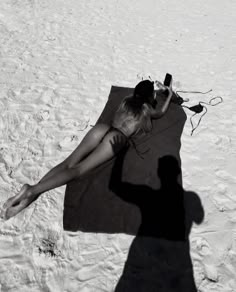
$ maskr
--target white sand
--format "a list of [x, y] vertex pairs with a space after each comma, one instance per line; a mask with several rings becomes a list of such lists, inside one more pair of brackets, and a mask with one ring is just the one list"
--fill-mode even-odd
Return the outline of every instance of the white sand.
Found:
[[[99, 116], [106, 102], [111, 85], [134, 86], [141, 78], [149, 75], [154, 79], [163, 80], [165, 73], [170, 72], [174, 78], [174, 90], [214, 90], [207, 95], [187, 95], [192, 105], [201, 100], [208, 102], [210, 98], [221, 94], [225, 102], [215, 107], [208, 107], [208, 112], [192, 138], [190, 122], [186, 122], [182, 138], [181, 156], [184, 188], [196, 192], [201, 199], [205, 213], [204, 223], [193, 227], [190, 237], [191, 249], [195, 280], [200, 292], [236, 292], [236, 163], [236, 116], [234, 112], [236, 103], [235, 78], [236, 61], [235, 20], [236, 5], [234, 0], [218, 1], [209, 0], [189, 1], [171, 1], [141, 0], [137, 1], [105, 0], [101, 1], [89, 0], [34, 0], [5, 0], [0, 2], [0, 184], [0, 206], [11, 196], [17, 193], [23, 183], [35, 184], [48, 170], [67, 157], [75, 148]], [[26, 210], [6, 222], [0, 222], [0, 291], [22, 292], [35, 291], [76, 291], [85, 292], [112, 291], [120, 277], [133, 237], [125, 235], [90, 234], [65, 232], [62, 227], [63, 205], [65, 186], [44, 194]]]

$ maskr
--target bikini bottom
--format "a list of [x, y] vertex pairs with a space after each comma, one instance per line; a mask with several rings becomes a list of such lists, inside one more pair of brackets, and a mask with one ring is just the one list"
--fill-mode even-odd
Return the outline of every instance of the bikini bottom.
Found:
[[134, 147], [135, 151], [136, 151], [137, 155], [143, 159], [145, 159], [140, 155], [144, 153], [142, 153], [138, 150], [136, 145], [134, 141], [131, 136], [127, 136], [119, 129], [113, 126], [109, 126], [111, 127], [109, 128], [106, 134], [110, 132], [115, 130], [116, 131], [117, 131], [123, 135], [126, 139], [129, 145], [133, 147]]

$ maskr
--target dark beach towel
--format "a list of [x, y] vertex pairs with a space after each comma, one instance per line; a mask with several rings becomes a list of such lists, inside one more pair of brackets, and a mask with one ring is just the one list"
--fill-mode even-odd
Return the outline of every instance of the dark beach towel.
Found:
[[[124, 233], [132, 235], [137, 234], [141, 221], [140, 209], [134, 204], [123, 200], [109, 189], [109, 182], [116, 157], [96, 169], [81, 179], [75, 180], [67, 184], [64, 205], [64, 210], [63, 225], [65, 230], [72, 231], [111, 233]], [[151, 132], [145, 135], [141, 134], [134, 139], [138, 150], [142, 153], [143, 159], [138, 156], [134, 148], [130, 147], [125, 156], [122, 175], [122, 181], [140, 185], [141, 184], [148, 186], [154, 189], [160, 189], [160, 181], [157, 175], [158, 159], [166, 155], [173, 155], [182, 167], [179, 154], [181, 143], [180, 139], [186, 119], [186, 115], [176, 99], [174, 97], [166, 114], [161, 119], [153, 120], [153, 128]], [[123, 98], [133, 92], [133, 88], [128, 88], [112, 86], [107, 103], [97, 123], [110, 123], [115, 111]], [[166, 97], [160, 95], [158, 105], [160, 107]], [[180, 174], [179, 179], [179, 184], [182, 185], [182, 179]]]

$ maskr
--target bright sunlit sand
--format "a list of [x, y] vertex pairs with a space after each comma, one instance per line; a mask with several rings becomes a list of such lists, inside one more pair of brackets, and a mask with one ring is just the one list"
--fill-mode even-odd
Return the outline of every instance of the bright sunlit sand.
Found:
[[[163, 81], [167, 71], [173, 75], [173, 90], [210, 92], [206, 94], [181, 93], [181, 97], [189, 99], [188, 106], [196, 105], [200, 101], [208, 103], [212, 97], [221, 96], [224, 102], [216, 106], [207, 106], [208, 111], [192, 136], [190, 118], [193, 113], [185, 108], [187, 118], [181, 139], [181, 157], [184, 189], [196, 193], [201, 200], [204, 211], [204, 221], [199, 225], [193, 225], [189, 240], [196, 287], [202, 292], [236, 292], [236, 149], [235, 115], [236, 97], [234, 82], [236, 78], [235, 2], [231, 0], [221, 1], [168, 1], [142, 0], [138, 1], [106, 0], [101, 1], [75, 0], [21, 1], [5, 0], [0, 3], [0, 200], [0, 210], [6, 200], [17, 193], [24, 183], [34, 184], [48, 171], [71, 153], [91, 127], [95, 124], [105, 105], [112, 85], [134, 87], [143, 77]], [[9, 220], [0, 222], [0, 291], [21, 292], [48, 291], [113, 292], [121, 275], [133, 237], [125, 234], [100, 234], [63, 231], [63, 209], [65, 186], [46, 192], [25, 210]], [[193, 118], [194, 126], [198, 123], [201, 113]]]

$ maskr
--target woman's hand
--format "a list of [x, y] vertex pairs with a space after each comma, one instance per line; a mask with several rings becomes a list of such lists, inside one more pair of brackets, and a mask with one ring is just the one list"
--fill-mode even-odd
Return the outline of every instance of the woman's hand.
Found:
[[157, 80], [155, 81], [154, 82], [155, 86], [156, 84], [157, 90], [158, 91], [165, 91], [166, 90], [166, 86], [159, 81]]
[[157, 80], [154, 82], [157, 88], [159, 88], [156, 90], [161, 92], [162, 93], [166, 93], [164, 92], [168, 91], [168, 95], [172, 95], [173, 93], [172, 87], [172, 83], [171, 82], [170, 86], [166, 86], [159, 81]]

